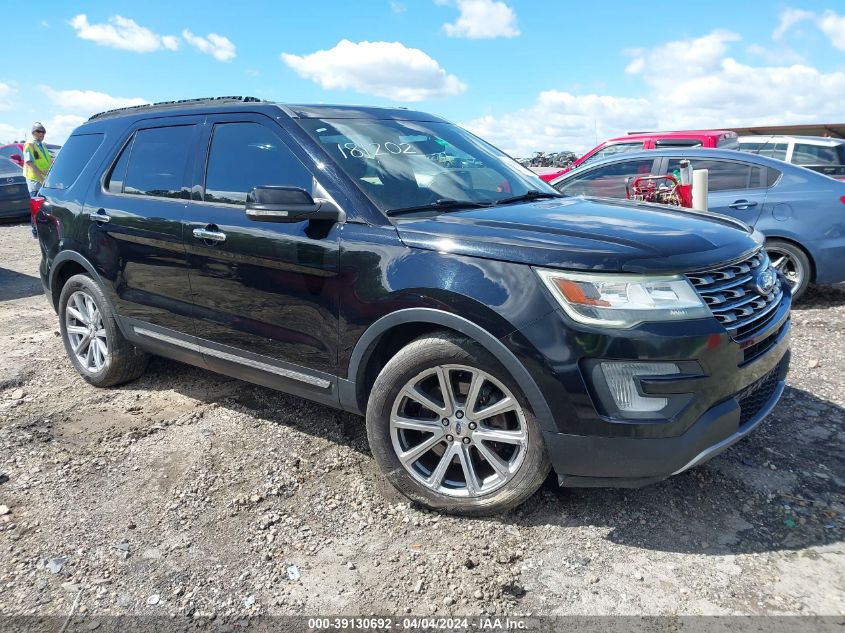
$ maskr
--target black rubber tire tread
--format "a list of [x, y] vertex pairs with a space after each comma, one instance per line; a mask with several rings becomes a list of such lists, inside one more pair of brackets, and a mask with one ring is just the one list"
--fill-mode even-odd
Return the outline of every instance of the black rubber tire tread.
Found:
[[[493, 356], [477, 343], [450, 331], [430, 333], [411, 342], [386, 363], [376, 379], [369, 397], [366, 416], [366, 427], [370, 447], [377, 464], [395, 488], [411, 500], [431, 509], [457, 515], [470, 516], [486, 516], [507, 511], [521, 504], [536, 492], [548, 475], [550, 466], [541, 430], [518, 384]], [[495, 376], [513, 393], [523, 410], [528, 428], [529, 440], [526, 456], [514, 479], [501, 488], [485, 496], [463, 499], [440, 495], [417, 482], [404, 468], [396, 455], [390, 436], [389, 419], [394, 400], [407, 381], [426, 368], [436, 365], [453, 363], [477, 367]]]
[[[59, 317], [61, 337], [70, 360], [77, 371], [87, 382], [98, 387], [108, 387], [126, 383], [139, 377], [145, 371], [149, 358], [148, 354], [140, 350], [126, 340], [115, 321], [113, 308], [96, 282], [87, 275], [78, 274], [69, 278], [61, 290], [59, 301]], [[92, 297], [101, 313], [108, 340], [109, 353], [104, 366], [100, 372], [92, 373], [80, 366], [71, 349], [66, 329], [65, 313], [69, 296], [78, 290], [84, 290]]]
[[777, 239], [765, 240], [764, 248], [775, 247], [787, 252], [793, 257], [799, 260], [802, 266], [805, 271], [805, 275], [799, 286], [793, 290], [793, 301], [797, 301], [806, 291], [810, 283], [813, 269], [809, 258], [805, 251], [799, 246], [791, 242]]

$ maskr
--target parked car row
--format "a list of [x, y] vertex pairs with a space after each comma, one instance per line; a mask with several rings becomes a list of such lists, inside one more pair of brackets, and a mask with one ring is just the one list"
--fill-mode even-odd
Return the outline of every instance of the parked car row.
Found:
[[610, 198], [625, 198], [628, 179], [639, 175], [672, 173], [680, 168], [680, 160], [689, 159], [694, 169], [707, 169], [709, 173], [708, 211], [736, 218], [761, 231], [766, 237], [766, 247], [775, 266], [789, 281], [796, 299], [804, 293], [809, 283], [831, 283], [845, 281], [845, 183], [813, 171], [756, 153], [742, 153], [730, 150], [680, 149], [630, 152], [595, 162], [552, 180], [552, 185], [565, 196], [583, 195]]
[[[0, 146], [0, 159], [4, 158], [11, 161], [16, 164], [19, 168], [23, 166], [23, 148], [24, 144], [22, 142], [18, 142]], [[49, 144], [45, 144], [47, 151], [55, 158], [61, 149], [61, 145]]]

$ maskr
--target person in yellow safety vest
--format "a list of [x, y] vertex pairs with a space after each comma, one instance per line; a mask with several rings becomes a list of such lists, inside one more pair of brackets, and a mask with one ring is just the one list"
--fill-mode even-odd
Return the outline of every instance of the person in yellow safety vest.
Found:
[[23, 174], [27, 181], [30, 196], [33, 197], [37, 195], [44, 182], [46, 175], [52, 164], [52, 158], [43, 142], [47, 129], [39, 122], [35, 122], [32, 127], [32, 136], [23, 148]]

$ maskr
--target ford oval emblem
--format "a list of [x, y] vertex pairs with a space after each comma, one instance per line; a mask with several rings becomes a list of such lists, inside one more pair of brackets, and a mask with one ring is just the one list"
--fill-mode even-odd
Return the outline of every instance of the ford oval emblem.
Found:
[[756, 289], [759, 294], [764, 296], [770, 294], [776, 285], [777, 279], [775, 271], [770, 266], [757, 275], [755, 281]]

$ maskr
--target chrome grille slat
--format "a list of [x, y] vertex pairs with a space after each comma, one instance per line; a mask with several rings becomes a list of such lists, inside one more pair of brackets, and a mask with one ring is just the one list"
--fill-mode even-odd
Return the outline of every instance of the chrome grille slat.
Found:
[[735, 339], [744, 338], [751, 332], [763, 327], [778, 306], [783, 295], [779, 277], [774, 290], [768, 295], [761, 295], [756, 288], [756, 276], [771, 264], [765, 250], [761, 249], [743, 259], [731, 262], [716, 268], [693, 272], [686, 275], [715, 317]]

